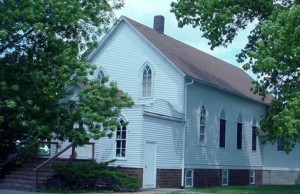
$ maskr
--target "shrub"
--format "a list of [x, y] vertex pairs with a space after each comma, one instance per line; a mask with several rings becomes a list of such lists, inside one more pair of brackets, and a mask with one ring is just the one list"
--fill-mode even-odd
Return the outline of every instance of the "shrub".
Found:
[[123, 191], [121, 192], [130, 191], [130, 192], [137, 191], [141, 186], [141, 185], [138, 179], [129, 176], [116, 170], [115, 168], [108, 167], [108, 163], [85, 162], [83, 163], [78, 163], [56, 164], [52, 165], [53, 168], [61, 178], [62, 184], [65, 187], [78, 190], [78, 189], [89, 190], [100, 190], [102, 189], [118, 191]]

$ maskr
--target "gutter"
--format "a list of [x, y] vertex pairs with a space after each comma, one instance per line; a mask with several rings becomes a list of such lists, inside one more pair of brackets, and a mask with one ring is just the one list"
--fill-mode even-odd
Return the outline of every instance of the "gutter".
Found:
[[182, 135], [182, 156], [181, 171], [182, 169], [181, 176], [181, 187], [184, 188], [185, 186], [185, 180], [184, 182], [185, 174], [185, 142], [185, 134], [187, 123], [187, 97], [188, 93], [187, 91], [188, 85], [192, 85], [194, 82], [193, 78], [190, 83], [185, 83], [184, 92], [184, 112], [185, 116], [184, 121], [184, 125]]

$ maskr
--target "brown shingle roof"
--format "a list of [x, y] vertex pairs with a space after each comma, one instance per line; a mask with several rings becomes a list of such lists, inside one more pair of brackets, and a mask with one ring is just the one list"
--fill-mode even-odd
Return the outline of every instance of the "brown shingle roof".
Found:
[[148, 41], [152, 44], [187, 76], [214, 87], [222, 89], [250, 99], [256, 101], [266, 104], [268, 104], [272, 98], [269, 95], [264, 102], [261, 101], [261, 97], [257, 95], [254, 95], [250, 88], [255, 86], [252, 82], [254, 80], [241, 69], [223, 61], [188, 45], [166, 35], [158, 32], [155, 30], [139, 23], [129, 18], [125, 17], [123, 18], [143, 35]]

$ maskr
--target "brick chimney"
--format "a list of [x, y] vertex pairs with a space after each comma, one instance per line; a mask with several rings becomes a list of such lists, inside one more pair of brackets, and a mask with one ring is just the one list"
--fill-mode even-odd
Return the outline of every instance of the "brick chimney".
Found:
[[164, 16], [160, 15], [156, 15], [158, 16], [154, 16], [154, 18], [153, 29], [154, 29], [158, 32], [164, 34], [164, 20], [165, 22]]

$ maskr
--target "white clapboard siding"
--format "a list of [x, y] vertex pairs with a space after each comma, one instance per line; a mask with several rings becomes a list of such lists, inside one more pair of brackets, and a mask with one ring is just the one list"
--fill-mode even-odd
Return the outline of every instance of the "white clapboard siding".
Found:
[[[91, 61], [98, 68], [102, 68], [107, 76], [109, 76], [110, 81], [117, 81], [119, 88], [123, 91], [128, 93], [134, 100], [136, 105], [146, 104], [146, 105], [151, 103], [158, 99], [164, 99], [171, 103], [175, 108], [178, 111], [182, 113], [183, 109], [182, 103], [183, 99], [183, 76], [175, 67], [171, 65], [138, 33], [123, 20], [110, 35], [97, 51]], [[141, 95], [142, 69], [146, 63], [150, 65], [152, 69], [154, 82], [153, 85], [153, 96], [150, 98], [141, 98]]]
[[[261, 144], [257, 140], [257, 150], [253, 152], [251, 147], [252, 139], [252, 122], [254, 117], [258, 122], [261, 118], [262, 114], [264, 114], [265, 109], [264, 105], [260, 104], [232, 94], [195, 82], [194, 84], [188, 86], [188, 107], [187, 118], [186, 141], [186, 166], [193, 168], [199, 167], [210, 168], [224, 168], [228, 167], [235, 168], [262, 167]], [[207, 110], [206, 125], [206, 141], [204, 145], [199, 144], [198, 137], [199, 139], [198, 125], [199, 109], [203, 104]], [[225, 112], [226, 122], [226, 148], [219, 148], [219, 123], [220, 113], [223, 108]], [[242, 113], [243, 127], [243, 142], [241, 151], [236, 149], [236, 126], [239, 113]]]
[[182, 153], [182, 131], [183, 126], [181, 122], [179, 122], [168, 120], [150, 117], [151, 116], [144, 116], [144, 123], [143, 127], [145, 134], [143, 144], [143, 150], [147, 141], [151, 142], [155, 142], [157, 147], [156, 160], [156, 168], [173, 169], [180, 169]]
[[141, 146], [142, 148], [142, 123], [143, 119], [142, 114], [142, 107], [135, 107], [131, 109], [124, 109], [122, 113], [122, 117], [129, 122], [126, 129], [127, 129], [126, 156], [125, 158], [116, 158], [115, 153], [116, 155], [115, 148], [116, 150], [115, 143], [115, 139], [116, 139], [115, 135], [111, 138], [104, 138], [100, 139], [99, 146], [96, 150], [99, 150], [97, 157], [97, 162], [105, 162], [116, 159], [116, 161], [110, 164], [114, 166], [131, 167], [137, 168], [142, 167], [143, 160]]
[[270, 143], [266, 143], [263, 147], [263, 166], [265, 170], [285, 170], [296, 171], [300, 171], [300, 154], [299, 156], [300, 147], [299, 143], [297, 143], [294, 149], [288, 154], [282, 151], [278, 151], [277, 148], [277, 143], [272, 144]]

